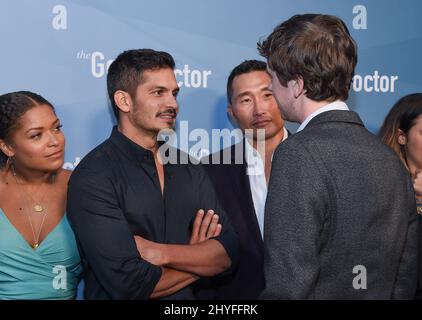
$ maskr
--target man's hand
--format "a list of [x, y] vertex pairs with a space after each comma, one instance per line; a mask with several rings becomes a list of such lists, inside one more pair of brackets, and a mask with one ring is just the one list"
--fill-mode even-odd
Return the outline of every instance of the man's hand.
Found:
[[166, 264], [165, 257], [164, 245], [154, 242], [145, 239], [139, 236], [135, 235], [134, 237], [138, 251], [143, 259], [153, 264], [158, 266], [162, 266]]
[[222, 229], [222, 225], [218, 223], [219, 217], [213, 210], [208, 210], [207, 214], [205, 214], [203, 209], [198, 210], [198, 211], [194, 221], [193, 226], [192, 232], [189, 244], [196, 244], [217, 236], [220, 235]]
[[[222, 225], [218, 223], [219, 217], [213, 210], [209, 210], [206, 215], [201, 208], [197, 213], [193, 224], [193, 228], [190, 240], [189, 245], [197, 244], [205, 241], [213, 237], [220, 235], [222, 229]], [[162, 244], [150, 241], [139, 236], [135, 235], [134, 237], [138, 251], [143, 259], [157, 266], [164, 266], [168, 263], [167, 258], [166, 250], [171, 250], [171, 245]]]

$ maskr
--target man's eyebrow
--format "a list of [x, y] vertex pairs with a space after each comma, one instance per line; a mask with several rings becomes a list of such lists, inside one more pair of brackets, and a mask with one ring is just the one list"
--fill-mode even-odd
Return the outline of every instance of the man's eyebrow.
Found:
[[150, 89], [151, 90], [158, 90], [156, 89], [163, 90], [168, 90], [168, 88], [163, 86], [155, 86]]
[[250, 94], [250, 91], [246, 91], [242, 92], [236, 95], [235, 98], [237, 98], [245, 96]]

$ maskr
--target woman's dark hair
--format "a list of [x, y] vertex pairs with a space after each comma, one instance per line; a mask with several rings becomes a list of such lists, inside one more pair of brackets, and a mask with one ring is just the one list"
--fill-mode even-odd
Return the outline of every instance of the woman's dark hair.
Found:
[[407, 135], [409, 131], [415, 124], [416, 120], [422, 113], [422, 93], [414, 93], [403, 97], [396, 102], [387, 115], [381, 128], [379, 134], [380, 139], [393, 149], [397, 153], [404, 164], [409, 170], [404, 146], [400, 145], [398, 142], [399, 129], [405, 134]]
[[[0, 139], [7, 142], [11, 132], [19, 127], [19, 119], [25, 112], [34, 107], [40, 105], [48, 105], [54, 110], [53, 105], [41, 96], [35, 93], [27, 91], [20, 91], [18, 92], [7, 93], [0, 96]], [[0, 167], [3, 167], [6, 163], [7, 157], [4, 153], [0, 151]]]

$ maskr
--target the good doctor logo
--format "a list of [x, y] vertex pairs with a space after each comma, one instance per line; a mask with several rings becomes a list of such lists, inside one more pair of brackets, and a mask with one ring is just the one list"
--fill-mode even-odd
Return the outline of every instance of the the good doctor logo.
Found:
[[[178, 87], [197, 88], [208, 88], [209, 79], [213, 72], [209, 70], [191, 69], [188, 64], [184, 64], [182, 68], [174, 70], [176, 78], [178, 82]], [[95, 51], [91, 53], [86, 52], [82, 50], [77, 53], [76, 58], [79, 59], [88, 60], [90, 63], [90, 70], [93, 77], [97, 78], [101, 78], [105, 76], [109, 67], [114, 60], [112, 59], [107, 59], [103, 53], [99, 51]]]

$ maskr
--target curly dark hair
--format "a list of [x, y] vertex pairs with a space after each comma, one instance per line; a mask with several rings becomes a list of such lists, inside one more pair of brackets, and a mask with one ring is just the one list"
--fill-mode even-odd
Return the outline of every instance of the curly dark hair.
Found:
[[[19, 127], [19, 119], [25, 112], [34, 107], [40, 105], [48, 105], [54, 110], [54, 108], [51, 103], [41, 96], [35, 93], [27, 91], [21, 91], [17, 92], [7, 93], [0, 96], [0, 139], [7, 142], [11, 132]], [[7, 157], [4, 153], [0, 151], [0, 167], [3, 167], [6, 163]]]
[[338, 99], [343, 101], [347, 100], [350, 87], [354, 74], [354, 70], [357, 63], [357, 46], [343, 21], [335, 16], [316, 14], [305, 14], [294, 16], [277, 26], [269, 36], [263, 41], [258, 43], [258, 49], [261, 55], [268, 59], [268, 65], [276, 74], [280, 82], [285, 87], [290, 80], [303, 79], [307, 97], [315, 101], [333, 101]]

